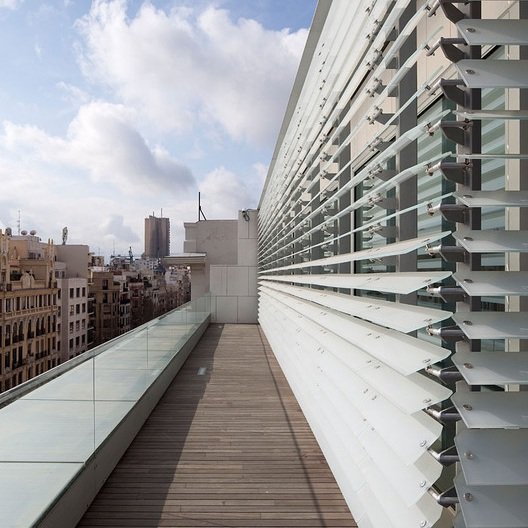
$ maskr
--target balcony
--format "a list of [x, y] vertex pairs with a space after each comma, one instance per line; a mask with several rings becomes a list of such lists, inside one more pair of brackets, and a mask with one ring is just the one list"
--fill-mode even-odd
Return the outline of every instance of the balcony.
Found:
[[[228, 526], [356, 526], [309, 427], [258, 325], [209, 325], [209, 312], [204, 301], [199, 299], [70, 361], [0, 396], [0, 429], [9, 433], [0, 438], [0, 516], [8, 526], [58, 526], [93, 525], [158, 526], [170, 521], [173, 526], [202, 526], [218, 520]], [[89, 509], [90, 502], [108, 477], [107, 482]]]

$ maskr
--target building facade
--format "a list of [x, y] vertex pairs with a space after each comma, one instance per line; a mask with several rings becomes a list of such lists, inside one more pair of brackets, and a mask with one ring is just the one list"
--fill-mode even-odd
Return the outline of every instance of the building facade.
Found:
[[58, 296], [60, 306], [58, 331], [60, 338], [60, 352], [61, 362], [66, 361], [88, 350], [89, 343], [88, 336], [89, 320], [88, 297], [89, 292], [88, 283], [89, 246], [85, 245], [64, 245], [56, 246], [55, 274], [59, 291]]
[[170, 254], [170, 222], [168, 218], [158, 217], [151, 215], [147, 218], [145, 218], [145, 251], [144, 256], [148, 258], [159, 258], [167, 256]]
[[88, 349], [88, 337], [87, 339], [89, 318], [88, 311], [88, 280], [85, 278], [71, 278], [64, 277], [56, 279], [59, 291], [58, 295], [60, 303], [59, 325], [58, 330], [60, 338], [60, 352], [61, 362], [66, 361], [84, 352]]
[[55, 251], [52, 243], [42, 243], [36, 235], [12, 236], [8, 233], [0, 233], [0, 391], [7, 390], [26, 381], [59, 364], [59, 335], [57, 326], [59, 309], [58, 289], [54, 274]]
[[93, 311], [90, 315], [90, 320], [89, 324], [94, 330], [93, 346], [99, 345], [120, 335], [120, 286], [118, 282], [114, 281], [113, 273], [109, 271], [100, 271], [90, 270], [89, 295], [93, 300]]
[[320, 444], [359, 526], [382, 528], [527, 526], [528, 520], [524, 498], [528, 495], [528, 423], [524, 415], [528, 405], [527, 343], [528, 241], [528, 188], [526, 179], [528, 88], [528, 3], [521, 1], [334, 1], [319, 2], [274, 153], [259, 207], [259, 321]]

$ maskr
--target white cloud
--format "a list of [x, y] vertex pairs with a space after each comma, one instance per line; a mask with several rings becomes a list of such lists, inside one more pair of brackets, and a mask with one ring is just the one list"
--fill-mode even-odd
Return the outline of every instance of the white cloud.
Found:
[[199, 186], [201, 194], [202, 207], [207, 219], [227, 219], [236, 217], [237, 211], [242, 209], [253, 208], [256, 206], [255, 199], [251, 190], [247, 183], [251, 183], [251, 177], [245, 181], [239, 176], [223, 167], [220, 167], [208, 173]]
[[12, 10], [16, 9], [22, 4], [24, 0], [0, 0], [0, 9], [3, 8], [12, 9]]
[[123, 0], [95, 0], [89, 14], [78, 21], [77, 26], [83, 38], [80, 59], [84, 73], [91, 79], [114, 89], [125, 104], [134, 106], [144, 117], [161, 130], [188, 131], [197, 125], [220, 126], [232, 139], [268, 146], [275, 138], [307, 35], [307, 30], [302, 29], [296, 32], [268, 30], [254, 20], [240, 19], [234, 23], [226, 10], [210, 7], [197, 15], [192, 9], [174, 9], [168, 12], [155, 8], [151, 3], [144, 3], [133, 18], [127, 17], [127, 2]]
[[127, 241], [132, 244], [140, 241], [140, 239], [136, 232], [129, 226], [125, 225], [123, 216], [118, 214], [112, 214], [104, 220], [101, 225], [101, 228], [105, 235], [108, 235], [117, 240], [123, 241]]
[[171, 156], [166, 150], [159, 146], [150, 146], [134, 126], [134, 113], [123, 106], [99, 102], [93, 102], [80, 107], [78, 114], [70, 124], [65, 138], [51, 136], [37, 127], [16, 125], [10, 122], [4, 122], [4, 134], [0, 138], [0, 145], [12, 152], [17, 152], [43, 162], [56, 165], [79, 169], [88, 174], [94, 182], [104, 182], [115, 185], [123, 192], [167, 192], [174, 195], [188, 190], [194, 186], [194, 179], [190, 170]]
[[90, 95], [85, 91], [78, 87], [70, 84], [63, 81], [61, 81], [56, 84], [56, 87], [63, 91], [66, 100], [75, 106], [88, 103], [91, 99]]

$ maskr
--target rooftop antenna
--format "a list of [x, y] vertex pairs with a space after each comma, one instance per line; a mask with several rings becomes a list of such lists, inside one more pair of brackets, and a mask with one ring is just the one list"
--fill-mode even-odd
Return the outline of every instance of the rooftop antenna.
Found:
[[198, 196], [198, 221], [202, 220], [201, 219], [201, 216], [203, 216], [203, 220], [207, 220], [201, 206], [201, 194], [199, 191]]
[[62, 245], [66, 245], [67, 240], [68, 236], [68, 228], [66, 227], [64, 227], [62, 231]]
[[20, 236], [21, 232], [21, 212], [22, 211], [18, 210], [18, 217], [17, 226], [18, 236]]
[[160, 217], [162, 218], [163, 216], [163, 210], [161, 207]]

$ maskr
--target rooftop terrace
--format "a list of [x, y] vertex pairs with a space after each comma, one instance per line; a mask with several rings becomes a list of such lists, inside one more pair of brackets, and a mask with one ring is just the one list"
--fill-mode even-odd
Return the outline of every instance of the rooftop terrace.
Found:
[[79, 525], [83, 527], [138, 526], [221, 526], [312, 527], [317, 526], [348, 527], [356, 525], [319, 447], [259, 326], [255, 325], [224, 325], [212, 324], [207, 330], [88, 510]]

